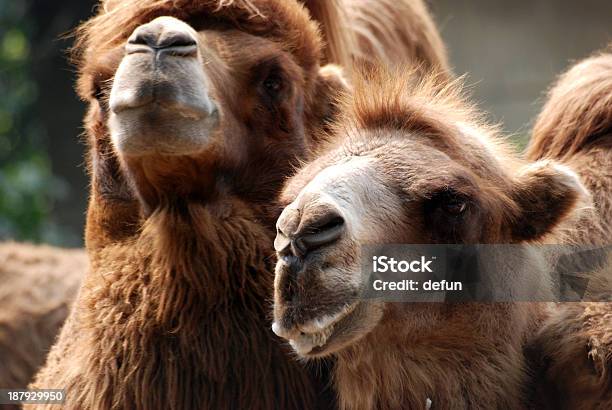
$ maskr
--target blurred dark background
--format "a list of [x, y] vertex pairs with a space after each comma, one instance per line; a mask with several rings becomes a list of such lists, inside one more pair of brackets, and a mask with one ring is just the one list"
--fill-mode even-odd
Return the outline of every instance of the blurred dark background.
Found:
[[87, 193], [87, 180], [83, 163], [83, 147], [79, 138], [84, 107], [73, 91], [74, 73], [67, 61], [66, 50], [71, 46], [71, 39], [61, 39], [63, 35], [92, 13], [94, 1], [81, 0], [0, 0], [0, 238], [10, 238], [70, 246], [81, 245]]
[[[0, 240], [9, 238], [69, 246], [81, 246], [87, 195], [87, 179], [84, 166], [81, 121], [85, 108], [73, 91], [74, 73], [66, 58], [71, 39], [61, 37], [94, 12], [96, 2], [88, 0], [0, 0]], [[476, 100], [494, 121], [501, 122], [518, 146], [524, 146], [530, 125], [540, 108], [544, 92], [556, 76], [575, 60], [583, 58], [612, 42], [612, 1], [528, 0], [429, 0], [430, 5], [449, 50], [451, 62], [458, 74], [468, 73], [467, 81]]]

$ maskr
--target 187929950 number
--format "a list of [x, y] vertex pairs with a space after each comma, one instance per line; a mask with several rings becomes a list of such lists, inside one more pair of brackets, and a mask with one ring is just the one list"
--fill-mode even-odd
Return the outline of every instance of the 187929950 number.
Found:
[[0, 404], [62, 404], [65, 400], [65, 393], [64, 389], [42, 389], [38, 390], [16, 389], [0, 389]]

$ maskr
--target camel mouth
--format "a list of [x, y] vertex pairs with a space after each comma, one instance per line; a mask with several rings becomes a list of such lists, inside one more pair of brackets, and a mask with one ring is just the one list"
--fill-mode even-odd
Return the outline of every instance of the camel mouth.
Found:
[[180, 86], [169, 80], [160, 78], [156, 75], [149, 76], [143, 75], [133, 84], [126, 84], [118, 83], [113, 88], [114, 93], [111, 93], [110, 106], [112, 113], [117, 116], [123, 116], [138, 113], [142, 115], [153, 114], [162, 110], [180, 117], [185, 120], [197, 121], [212, 117], [218, 112], [217, 105], [205, 94], [194, 90], [187, 93], [180, 90]]
[[157, 102], [141, 110], [134, 110], [121, 116], [110, 116], [109, 126], [113, 143], [119, 153], [126, 156], [133, 157], [147, 156], [157, 154], [176, 156], [196, 154], [205, 150], [209, 147], [212, 137], [219, 124], [219, 114], [215, 107], [210, 116], [202, 118], [195, 118], [186, 114], [177, 116], [175, 110], [170, 109], [168, 105], [161, 102]]
[[356, 307], [356, 303], [352, 303], [344, 306], [336, 313], [319, 317], [297, 326], [291, 331], [285, 331], [276, 321], [271, 328], [275, 334], [286, 339], [297, 354], [304, 358], [324, 357], [333, 352], [332, 347], [344, 324], [351, 316]]
[[[323, 221], [332, 221], [323, 224], [319, 231], [308, 229], [316, 235], [332, 231], [332, 235], [325, 237], [324, 246], [311, 248], [305, 255], [297, 256], [293, 253], [287, 254], [283, 235], [277, 238], [276, 245], [283, 248], [279, 253], [275, 273], [275, 323], [273, 332], [287, 340], [295, 352], [302, 358], [324, 357], [338, 350], [346, 339], [352, 338], [352, 330], [357, 325], [355, 312], [361, 304], [361, 294], [362, 280], [360, 271], [351, 257], [345, 257], [352, 247], [346, 231], [344, 219], [330, 218], [324, 217]], [[336, 238], [338, 227], [345, 236], [341, 239]], [[281, 224], [281, 229], [285, 229], [289, 225]]]

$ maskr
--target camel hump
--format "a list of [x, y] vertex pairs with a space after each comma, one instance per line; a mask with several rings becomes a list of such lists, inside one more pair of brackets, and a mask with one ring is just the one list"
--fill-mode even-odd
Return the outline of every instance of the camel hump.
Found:
[[536, 160], [544, 157], [565, 160], [584, 150], [594, 147], [612, 148], [612, 43], [607, 51], [599, 53], [576, 64], [560, 76], [548, 93], [548, 100], [536, 121], [527, 153], [529, 159]]
[[450, 77], [451, 71], [445, 46], [426, 3], [422, 0], [301, 0], [315, 21], [319, 24], [325, 43], [324, 51], [326, 62], [338, 64], [347, 68], [351, 67], [354, 61], [365, 61], [393, 66], [407, 64], [418, 67], [422, 75], [434, 71], [446, 74]]

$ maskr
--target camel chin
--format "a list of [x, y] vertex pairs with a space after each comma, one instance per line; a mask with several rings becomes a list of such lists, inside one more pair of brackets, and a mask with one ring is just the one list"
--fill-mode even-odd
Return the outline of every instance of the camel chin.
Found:
[[287, 331], [285, 327], [281, 326], [279, 321], [275, 321], [272, 326], [273, 332], [278, 336], [286, 339], [297, 355], [304, 359], [310, 359], [326, 357], [338, 352], [348, 345], [352, 344], [371, 331], [376, 325], [382, 316], [381, 305], [373, 303], [356, 302], [350, 304], [346, 304], [333, 314], [319, 316], [298, 326], [291, 331]]
[[116, 73], [110, 95], [109, 104], [111, 111], [109, 124], [112, 141], [120, 154], [128, 156], [139, 156], [157, 153], [167, 155], [185, 155], [204, 150], [210, 144], [211, 136], [219, 126], [219, 114], [217, 106], [209, 94], [209, 81], [203, 69], [203, 58], [198, 46], [198, 33], [185, 23], [172, 17], [159, 17], [151, 22], [138, 27], [130, 37], [125, 47], [125, 54]]

